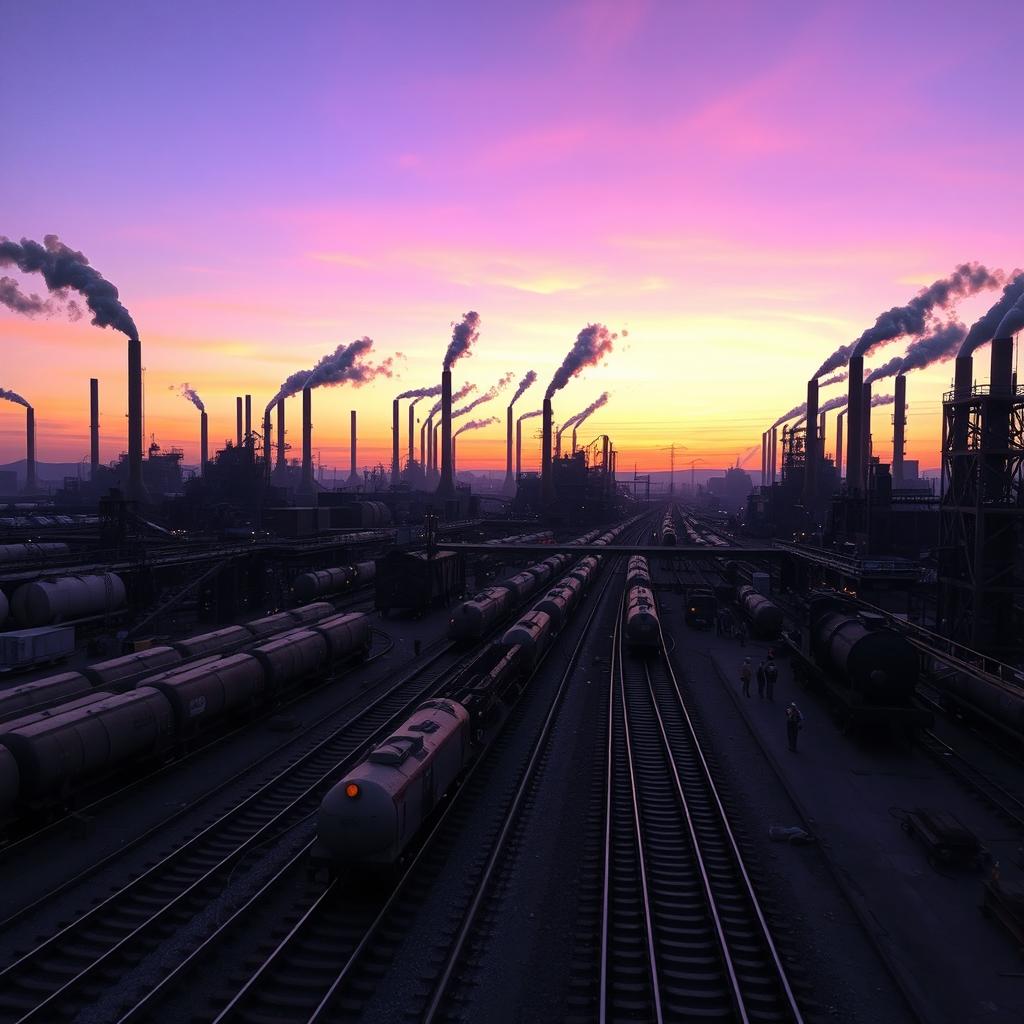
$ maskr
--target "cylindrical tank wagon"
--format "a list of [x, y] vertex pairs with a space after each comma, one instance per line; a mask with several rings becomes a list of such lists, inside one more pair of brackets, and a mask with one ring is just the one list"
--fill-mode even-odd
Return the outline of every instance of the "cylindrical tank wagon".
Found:
[[29, 543], [0, 544], [0, 564], [5, 566], [16, 563], [31, 562], [37, 562], [41, 563], [68, 555], [70, 550], [68, 545], [64, 543]]
[[737, 600], [744, 614], [750, 622], [752, 633], [759, 638], [767, 640], [777, 639], [782, 629], [783, 623], [783, 614], [776, 605], [749, 585], [737, 587]]
[[126, 590], [122, 579], [115, 573], [98, 574], [39, 580], [24, 584], [16, 590], [11, 601], [13, 613], [18, 622], [29, 627], [36, 627], [114, 611], [122, 607], [126, 601]]

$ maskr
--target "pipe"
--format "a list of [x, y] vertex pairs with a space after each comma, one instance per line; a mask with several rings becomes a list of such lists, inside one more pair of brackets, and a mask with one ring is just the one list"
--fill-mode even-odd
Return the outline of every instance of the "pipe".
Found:
[[28, 406], [26, 410], [26, 478], [25, 491], [33, 492], [37, 489], [36, 470], [36, 445], [34, 407]]
[[200, 415], [200, 471], [202, 476], [206, 476], [208, 468], [208, 418], [207, 414], [204, 410]]
[[839, 481], [842, 482], [843, 472], [843, 449], [844, 439], [843, 428], [846, 411], [844, 410], [839, 412], [837, 419], [835, 463]]
[[847, 443], [846, 448], [847, 470], [846, 476], [848, 492], [852, 494], [859, 493], [863, 488], [865, 458], [863, 453], [864, 437], [864, 417], [862, 412], [863, 390], [863, 356], [853, 356], [849, 362], [847, 415]]
[[304, 491], [312, 491], [314, 487], [314, 482], [312, 458], [311, 387], [303, 387], [302, 392], [302, 467], [301, 486]]
[[550, 398], [546, 397], [543, 402], [542, 423], [541, 478], [541, 489], [542, 503], [547, 506], [554, 502], [554, 490], [552, 476], [552, 407]]
[[90, 382], [90, 478], [96, 480], [99, 464], [99, 396], [98, 379], [92, 378]]
[[350, 471], [349, 482], [353, 484], [358, 484], [360, 480], [357, 467], [357, 414], [355, 410], [351, 410], [350, 415]]
[[236, 396], [236, 447], [241, 447], [243, 442], [243, 400], [241, 396]]
[[862, 386], [861, 411], [861, 424], [862, 428], [861, 437], [861, 485], [866, 495], [870, 476], [871, 450], [871, 409], [872, 389], [871, 384], [865, 382]]
[[441, 417], [442, 439], [440, 479], [436, 493], [443, 498], [453, 498], [455, 493], [453, 471], [451, 462], [452, 442], [452, 392], [451, 371], [446, 369], [442, 374], [442, 396]]
[[506, 493], [510, 493], [514, 489], [515, 481], [513, 477], [513, 405], [510, 404], [507, 408], [506, 437], [506, 475], [504, 483], [504, 489]]
[[408, 449], [407, 464], [410, 471], [415, 460], [415, 402], [410, 402], [408, 410]]
[[137, 338], [130, 338], [128, 344], [128, 412], [129, 496], [134, 500], [145, 500], [146, 495], [142, 477], [143, 435], [143, 391], [141, 341]]
[[247, 445], [253, 446], [251, 406], [251, 395], [246, 394], [244, 407], [245, 409], [245, 423], [244, 440]]
[[819, 446], [816, 430], [818, 417], [818, 380], [814, 378], [807, 382], [807, 394], [805, 428], [805, 447], [803, 493], [804, 506], [808, 507], [815, 503], [817, 490], [817, 473]]
[[400, 407], [398, 399], [394, 399], [392, 411], [392, 458], [391, 481], [393, 486], [397, 485], [400, 481]]
[[906, 374], [898, 374], [895, 379], [894, 400], [892, 478], [893, 486], [898, 488], [903, 485], [904, 469], [906, 411]]
[[281, 469], [284, 469], [286, 465], [285, 430], [285, 404], [284, 397], [278, 400], [276, 408], [277, 416], [277, 445], [276, 466]]

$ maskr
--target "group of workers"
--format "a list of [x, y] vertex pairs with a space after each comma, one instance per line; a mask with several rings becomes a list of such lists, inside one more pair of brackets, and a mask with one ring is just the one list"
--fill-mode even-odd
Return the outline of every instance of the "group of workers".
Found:
[[[760, 661], [755, 671], [752, 666], [750, 657], [745, 657], [740, 673], [743, 697], [751, 698], [751, 683], [756, 678], [758, 694], [759, 698], [774, 701], [774, 690], [778, 675], [778, 667], [775, 660], [773, 650], [769, 649], [766, 657]], [[790, 751], [796, 752], [798, 736], [803, 724], [803, 716], [795, 702], [789, 702], [785, 715], [788, 745]]]

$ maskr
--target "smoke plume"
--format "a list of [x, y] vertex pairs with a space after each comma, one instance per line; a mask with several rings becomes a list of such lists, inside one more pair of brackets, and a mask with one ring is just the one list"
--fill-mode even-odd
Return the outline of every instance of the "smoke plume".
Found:
[[590, 324], [578, 333], [577, 339], [550, 382], [545, 393], [545, 398], [549, 399], [587, 366], [596, 364], [612, 350], [614, 340], [619, 336], [601, 324]]
[[[196, 391], [186, 382], [178, 386], [178, 390], [179, 394], [186, 398], [194, 404], [199, 411], [204, 412], [206, 407]], [[174, 390], [173, 384], [168, 390]]]
[[499, 417], [488, 417], [490, 418], [479, 420], [471, 420], [461, 426], [453, 435], [454, 438], [465, 432], [471, 430], [479, 429], [499, 422]]
[[[474, 383], [468, 383], [452, 394], [452, 402], [454, 403], [461, 400], [478, 389]], [[432, 417], [441, 409], [442, 401], [439, 399], [431, 409], [428, 418]]]
[[4, 275], [0, 280], [0, 303], [14, 312], [31, 317], [41, 315], [51, 316], [57, 313], [64, 313], [72, 322], [80, 319], [82, 312], [77, 303], [67, 297], [66, 291], [55, 292], [50, 298], [44, 299], [34, 293], [24, 293], [17, 281]]
[[513, 377], [512, 373], [508, 372], [497, 383], [464, 407], [452, 411], [452, 418], [464, 415], [481, 404], [494, 399], [511, 381]]
[[863, 356], [878, 345], [905, 335], [920, 336], [927, 330], [929, 314], [938, 309], [945, 309], [956, 299], [973, 294], [985, 287], [995, 287], [1002, 283], [1003, 276], [1001, 271], [991, 272], [978, 263], [961, 264], [948, 278], [939, 279], [904, 306], [895, 307], [879, 315], [874, 326], [865, 331], [856, 341], [837, 349], [822, 365], [813, 376], [818, 377], [847, 363], [852, 356]]
[[745, 463], [761, 448], [760, 444], [749, 447], [742, 455], [737, 457], [736, 466], [737, 469], [742, 468]]
[[839, 383], [845, 382], [848, 378], [848, 374], [846, 371], [842, 371], [824, 380], [819, 382], [819, 388], [825, 387]]
[[557, 431], [557, 436], [560, 438], [563, 432], [570, 427], [578, 427], [597, 410], [607, 404], [610, 396], [608, 392], [604, 392], [594, 402], [582, 411], [566, 420]]
[[363, 363], [359, 360], [373, 348], [373, 341], [366, 336], [347, 345], [340, 343], [333, 352], [321, 358], [312, 369], [293, 373], [284, 382], [265, 408], [268, 412], [277, 401], [295, 394], [307, 387], [334, 386], [348, 382], [358, 387], [380, 376], [392, 377], [393, 358], [389, 357], [379, 364]]
[[408, 390], [395, 397], [399, 400], [406, 399], [417, 399], [428, 397], [434, 397], [441, 394], [442, 389], [440, 384], [432, 387]]
[[769, 429], [772, 429], [781, 425], [794, 417], [806, 413], [806, 402], [799, 405], [794, 407], [781, 416], [773, 423]]
[[971, 326], [957, 356], [969, 356], [980, 346], [992, 340], [1005, 315], [1021, 295], [1024, 295], [1024, 272], [1018, 269], [1013, 272], [1012, 278], [1004, 288], [1002, 296], [983, 316]]
[[533, 370], [529, 370], [521, 380], [515, 393], [509, 403], [510, 407], [514, 405], [518, 399], [537, 379], [537, 373]]
[[1007, 338], [1021, 331], [1024, 327], [1024, 295], [1021, 295], [1013, 306], [1009, 309], [997, 328], [994, 336], [1000, 338]]
[[16, 266], [24, 273], [41, 273], [49, 290], [60, 294], [69, 288], [83, 295], [92, 314], [92, 324], [102, 327], [110, 326], [134, 339], [138, 338], [137, 328], [127, 310], [119, 300], [117, 288], [94, 269], [84, 255], [64, 245], [55, 234], [47, 234], [42, 245], [34, 241], [23, 238], [20, 244], [0, 235], [0, 266]]
[[443, 365], [443, 370], [449, 370], [459, 358], [468, 353], [470, 348], [479, 338], [480, 315], [474, 311], [469, 311], [464, 316], [462, 321], [453, 325], [452, 339], [445, 354]]
[[17, 393], [0, 388], [0, 399], [8, 401], [23, 406], [27, 408], [31, 408], [30, 403]]
[[543, 409], [538, 409], [530, 412], [525, 413], [519, 416], [517, 422], [521, 422], [526, 419], [542, 416], [543, 414]]
[[[827, 401], [819, 407], [819, 414], [845, 408], [848, 403], [848, 396], [841, 395]], [[871, 407], [890, 404], [894, 403], [894, 396], [890, 395], [872, 395]]]

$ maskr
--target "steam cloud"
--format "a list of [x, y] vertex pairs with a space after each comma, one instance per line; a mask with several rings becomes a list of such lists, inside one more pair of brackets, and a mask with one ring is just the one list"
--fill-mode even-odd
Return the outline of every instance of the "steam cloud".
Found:
[[470, 348], [479, 338], [480, 315], [474, 311], [469, 311], [464, 316], [462, 321], [453, 325], [452, 339], [445, 354], [443, 366], [443, 370], [449, 370], [459, 358], [468, 353]]
[[464, 415], [481, 404], [494, 399], [499, 393], [503, 389], [508, 386], [513, 377], [512, 373], [508, 372], [500, 379], [498, 383], [479, 396], [467, 405], [461, 408], [452, 411], [452, 418]]
[[[453, 393], [452, 398], [453, 403], [461, 400], [473, 392], [477, 390], [477, 386], [472, 383], [468, 383], [457, 391]], [[441, 409], [442, 401], [438, 400], [431, 409], [428, 418], [432, 417]]]
[[[205, 407], [203, 402], [197, 392], [186, 382], [178, 386], [178, 390], [179, 394], [191, 401], [201, 412], [205, 412]], [[174, 390], [173, 384], [168, 390]]]
[[23, 406], [27, 408], [31, 408], [31, 404], [20, 395], [12, 391], [0, 388], [0, 399], [8, 401]]
[[32, 240], [23, 238], [20, 244], [0, 235], [0, 266], [16, 266], [24, 273], [41, 273], [50, 292], [61, 294], [69, 288], [83, 295], [93, 316], [91, 323], [101, 327], [110, 326], [134, 339], [138, 339], [138, 331], [128, 311], [120, 302], [117, 288], [92, 267], [85, 255], [68, 247], [55, 234], [47, 234], [42, 245]]
[[1009, 337], [1024, 329], [1024, 295], [1022, 295], [1008, 311], [1000, 323], [996, 331], [996, 337], [1003, 338]]
[[591, 415], [600, 408], [607, 404], [610, 396], [608, 392], [604, 392], [594, 402], [582, 411], [566, 420], [558, 430], [557, 435], [560, 438], [563, 432], [570, 427], [578, 427]]
[[525, 413], [519, 416], [517, 422], [521, 422], [526, 419], [542, 416], [543, 414], [543, 409], [538, 409], [530, 412]]
[[80, 320], [82, 313], [80, 307], [62, 291], [54, 293], [50, 299], [44, 299], [34, 293], [24, 293], [17, 281], [4, 275], [0, 280], [0, 303], [14, 312], [31, 317], [38, 315], [52, 316], [56, 313], [63, 313], [72, 321]]
[[773, 423], [769, 429], [773, 429], [793, 418], [806, 412], [806, 402], [794, 407], [781, 416]]
[[995, 287], [1002, 283], [1002, 272], [991, 272], [978, 263], [961, 264], [948, 278], [937, 280], [904, 306], [895, 307], [879, 315], [874, 326], [863, 333], [856, 341], [841, 347], [828, 357], [813, 376], [817, 377], [845, 365], [852, 356], [863, 356], [878, 345], [905, 335], [919, 336], [925, 333], [928, 323], [928, 317], [934, 310], [947, 308], [955, 299], [975, 293], [985, 287]]
[[[842, 395], [829, 400], [819, 407], [819, 414], [845, 408], [848, 403], [848, 396]], [[894, 396], [890, 395], [873, 395], [870, 403], [872, 407], [894, 403]]]
[[819, 381], [819, 388], [821, 388], [839, 383], [845, 382], [848, 378], [848, 374], [846, 371], [842, 371], [822, 381]]
[[389, 357], [379, 364], [363, 363], [359, 360], [373, 348], [373, 341], [367, 336], [346, 345], [340, 343], [333, 352], [321, 358], [311, 370], [299, 371], [290, 375], [267, 405], [266, 412], [279, 400], [295, 394], [307, 387], [333, 386], [348, 382], [359, 388], [379, 376], [392, 377], [393, 358]]
[[397, 400], [408, 399], [412, 398], [416, 400], [427, 397], [435, 397], [441, 393], [441, 384], [432, 387], [408, 390], [396, 396]]
[[519, 398], [537, 380], [537, 373], [533, 370], [529, 370], [521, 380], [515, 393], [509, 403], [510, 407], [514, 405]]
[[1005, 315], [1021, 295], [1024, 295], [1024, 271], [1015, 270], [1009, 283], [1005, 286], [1001, 298], [970, 328], [957, 356], [969, 356], [980, 346], [992, 340]]
[[882, 366], [877, 368], [865, 377], [865, 383], [870, 383], [876, 380], [917, 369], [952, 358], [967, 334], [967, 328], [957, 320], [946, 324], [936, 326], [931, 333], [910, 344], [904, 357], [895, 357]]
[[499, 418], [493, 416], [486, 419], [476, 420], [472, 420], [464, 424], [454, 433], [453, 437], [457, 437], [464, 432], [471, 430], [479, 429], [499, 422]]
[[619, 336], [601, 324], [590, 324], [578, 333], [577, 339], [550, 382], [545, 393], [545, 398], [549, 399], [587, 366], [596, 364], [612, 350], [614, 340]]

